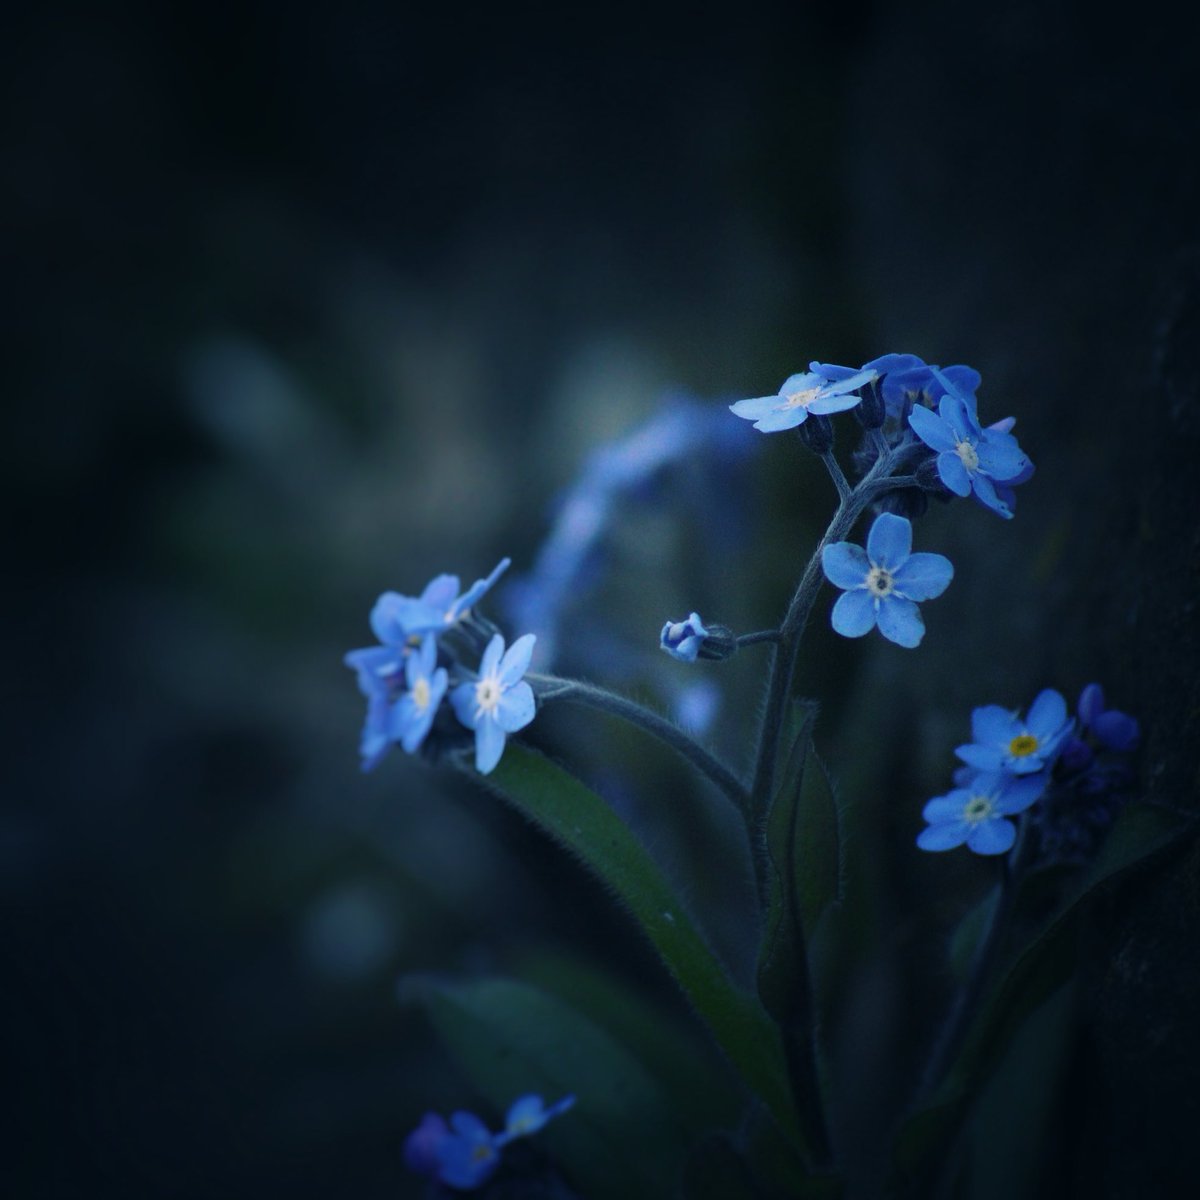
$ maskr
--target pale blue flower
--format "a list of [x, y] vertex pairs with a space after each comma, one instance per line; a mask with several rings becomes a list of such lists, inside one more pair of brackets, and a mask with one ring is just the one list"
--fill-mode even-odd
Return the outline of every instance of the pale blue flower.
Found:
[[393, 740], [400, 741], [406, 753], [414, 753], [424, 740], [431, 727], [439, 705], [447, 689], [448, 677], [446, 669], [436, 667], [437, 647], [435, 637], [426, 634], [419, 647], [408, 654], [405, 664], [407, 690], [401, 694], [394, 707], [391, 732]]
[[522, 678], [528, 668], [536, 638], [532, 633], [520, 637], [506, 652], [504, 636], [497, 633], [483, 652], [477, 680], [461, 683], [451, 694], [452, 707], [461, 723], [476, 733], [476, 768], [487, 775], [497, 764], [503, 752], [507, 735], [519, 731], [534, 719], [536, 708], [532, 688]]
[[822, 551], [822, 565], [827, 579], [845, 592], [835, 604], [830, 618], [835, 631], [847, 637], [862, 637], [877, 625], [883, 637], [908, 649], [917, 646], [925, 631], [917, 602], [934, 598], [944, 591], [953, 578], [953, 566], [945, 556], [932, 553], [911, 553], [912, 524], [905, 518], [891, 513], [882, 513], [876, 518], [868, 534], [866, 551], [852, 542], [830, 543]]
[[972, 716], [972, 742], [958, 747], [954, 753], [971, 767], [984, 771], [1001, 771], [1021, 775], [1039, 771], [1051, 764], [1074, 727], [1063, 696], [1053, 689], [1045, 689], [1035, 698], [1024, 721], [1019, 714], [997, 705], [989, 705], [974, 709]]
[[450, 1116], [450, 1132], [436, 1144], [435, 1152], [438, 1164], [436, 1179], [458, 1189], [469, 1190], [479, 1187], [493, 1174], [500, 1160], [497, 1141], [482, 1120], [470, 1112], [458, 1111]]
[[550, 1120], [570, 1109], [575, 1103], [575, 1095], [567, 1095], [551, 1106], [545, 1107], [540, 1095], [530, 1094], [518, 1098], [510, 1107], [507, 1114], [505, 1128], [495, 1139], [497, 1145], [502, 1146], [517, 1138], [534, 1134], [544, 1127]]
[[512, 562], [505, 557], [486, 578], [478, 580], [461, 595], [459, 576], [446, 574], [434, 577], [417, 598], [389, 591], [382, 594], [373, 608], [370, 619], [372, 628], [380, 642], [389, 646], [402, 647], [410, 637], [427, 633], [440, 633], [456, 624], [496, 582]]
[[1047, 785], [1048, 773], [1020, 776], [994, 771], [979, 773], [963, 787], [931, 800], [924, 806], [923, 817], [930, 825], [917, 836], [917, 847], [927, 851], [938, 852], [953, 849], [965, 843], [970, 850], [981, 855], [1005, 854], [1015, 842], [1016, 830], [1009, 817], [1025, 811], [1041, 797]]
[[666, 621], [660, 633], [660, 647], [674, 658], [686, 662], [695, 662], [704, 639], [709, 632], [696, 612], [692, 612], [686, 620], [679, 622]]
[[730, 405], [730, 410], [740, 417], [754, 422], [754, 428], [764, 432], [774, 432], [796, 427], [805, 421], [810, 414], [825, 415], [848, 410], [860, 403], [861, 397], [854, 393], [877, 377], [874, 370], [863, 370], [839, 379], [830, 379], [811, 370], [788, 377], [776, 395], [743, 400]]
[[396, 705], [404, 680], [407, 651], [383, 645], [354, 650], [344, 655], [344, 662], [356, 672], [359, 688], [367, 701], [367, 712], [360, 738], [361, 767], [365, 771], [372, 770], [384, 756], [394, 740], [393, 733]]

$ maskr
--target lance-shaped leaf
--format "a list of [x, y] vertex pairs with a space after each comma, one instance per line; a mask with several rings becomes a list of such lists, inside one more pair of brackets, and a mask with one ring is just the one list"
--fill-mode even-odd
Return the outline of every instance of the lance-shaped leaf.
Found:
[[500, 764], [485, 782], [586, 865], [627, 909], [745, 1084], [765, 1103], [786, 1134], [804, 1154], [808, 1152], [789, 1093], [779, 1035], [755, 998], [736, 987], [649, 854], [609, 805], [572, 775], [526, 745], [509, 745]]

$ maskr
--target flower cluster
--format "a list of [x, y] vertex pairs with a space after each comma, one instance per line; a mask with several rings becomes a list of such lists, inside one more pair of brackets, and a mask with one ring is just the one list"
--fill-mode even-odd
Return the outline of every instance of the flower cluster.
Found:
[[1112, 818], [1132, 778], [1127, 756], [1138, 745], [1138, 722], [1124, 713], [1105, 709], [1103, 691], [1097, 683], [1084, 687], [1073, 719], [1060, 692], [1045, 688], [1034, 700], [1025, 717], [993, 704], [975, 709], [971, 717], [972, 741], [955, 749], [963, 765], [954, 775], [955, 789], [926, 803], [923, 814], [928, 826], [917, 836], [917, 845], [926, 851], [945, 851], [965, 844], [976, 853], [989, 856], [1008, 852], [1017, 838], [1013, 819], [1036, 805], [1030, 821], [1039, 831], [1039, 856], [1064, 860], [1085, 857]]
[[[522, 678], [528, 668], [535, 638], [532, 634], [523, 635], [506, 652], [504, 637], [472, 611], [511, 563], [507, 557], [486, 577], [462, 592], [457, 575], [439, 575], [416, 597], [387, 591], [378, 598], [369, 621], [380, 645], [350, 651], [343, 661], [356, 671], [359, 687], [367, 701], [367, 712], [359, 746], [364, 770], [373, 768], [393, 744], [400, 744], [405, 752], [413, 755], [426, 743], [444, 707], [442, 702], [449, 692], [449, 704], [461, 725], [475, 734], [476, 767], [484, 775], [494, 769], [503, 752], [507, 735], [519, 731], [533, 720], [536, 706], [532, 688]], [[461, 662], [464, 649], [476, 649], [488, 638], [477, 672]]]
[[427, 1112], [404, 1142], [404, 1160], [410, 1169], [438, 1182], [460, 1190], [473, 1190], [487, 1182], [500, 1164], [502, 1148], [515, 1140], [536, 1133], [552, 1119], [570, 1109], [576, 1098], [570, 1094], [547, 1108], [539, 1095], [530, 1094], [518, 1098], [509, 1108], [503, 1130], [493, 1134], [479, 1117], [469, 1111], [458, 1111], [452, 1114], [448, 1122], [437, 1113]]

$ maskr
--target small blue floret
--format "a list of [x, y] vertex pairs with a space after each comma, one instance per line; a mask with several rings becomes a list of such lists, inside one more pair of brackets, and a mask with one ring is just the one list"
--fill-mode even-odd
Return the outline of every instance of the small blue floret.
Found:
[[929, 825], [917, 837], [917, 847], [930, 852], [948, 851], [964, 844], [972, 851], [981, 855], [1005, 854], [1015, 842], [1016, 828], [1008, 818], [1026, 810], [1040, 798], [1047, 785], [1047, 773], [1017, 777], [1003, 772], [980, 772], [963, 787], [928, 801], [922, 813]]
[[704, 625], [696, 612], [692, 612], [686, 620], [679, 622], [666, 621], [660, 633], [660, 647], [674, 658], [686, 662], [695, 662], [702, 644], [709, 631]]
[[486, 775], [496, 766], [503, 752], [507, 735], [522, 729], [534, 719], [536, 708], [532, 687], [522, 679], [529, 666], [536, 637], [532, 634], [523, 635], [506, 651], [503, 635], [495, 634], [481, 658], [478, 679], [460, 684], [451, 694], [451, 703], [460, 722], [476, 734], [476, 768]]
[[1053, 689], [1044, 689], [1034, 700], [1026, 719], [998, 705], [987, 705], [974, 710], [972, 716], [972, 742], [958, 747], [955, 752], [961, 760], [977, 770], [1005, 772], [1019, 776], [1040, 771], [1053, 763], [1074, 727], [1062, 695]]
[[540, 1095], [530, 1094], [517, 1098], [507, 1112], [505, 1129], [496, 1138], [496, 1144], [502, 1146], [517, 1138], [532, 1135], [544, 1127], [549, 1121], [570, 1109], [575, 1103], [575, 1095], [568, 1095], [546, 1108]]
[[[793, 375], [786, 380], [776, 395], [743, 400], [728, 406], [737, 415], [754, 423], [754, 428], [764, 432], [775, 432], [797, 427], [811, 415], [827, 415], [855, 408], [861, 400], [858, 390], [874, 380], [877, 374], [874, 370], [860, 370], [835, 379], [811, 369], [810, 371]], [[830, 367], [831, 373], [848, 372], [847, 368]]]

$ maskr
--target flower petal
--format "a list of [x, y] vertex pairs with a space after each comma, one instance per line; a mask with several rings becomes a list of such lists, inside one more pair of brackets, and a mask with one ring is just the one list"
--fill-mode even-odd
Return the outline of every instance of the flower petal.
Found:
[[1042, 795], [1047, 787], [1049, 774], [1046, 770], [1035, 774], [1029, 774], [1008, 780], [995, 796], [993, 801], [994, 809], [997, 813], [1011, 815], [1024, 811], [1034, 804]]
[[985, 433], [976, 446], [980, 469], [997, 481], [1007, 481], [1022, 475], [1029, 465], [1029, 460], [1011, 435]]
[[1105, 699], [1103, 690], [1100, 684], [1093, 682], [1085, 686], [1080, 695], [1077, 707], [1077, 714], [1085, 727], [1090, 727], [1098, 716], [1105, 711]]
[[876, 609], [874, 599], [865, 589], [855, 589], [843, 593], [835, 604], [831, 614], [832, 629], [843, 636], [851, 638], [863, 636], [873, 628], [876, 622]]
[[476, 768], [482, 774], [488, 774], [497, 764], [504, 750], [506, 736], [497, 721], [485, 715], [478, 723], [476, 730]]
[[860, 403], [862, 399], [861, 395], [854, 393], [839, 392], [835, 394], [818, 396], [808, 407], [808, 411], [815, 415], [828, 415], [852, 409]]
[[973, 743], [968, 743], [955, 748], [955, 753], [959, 758], [970, 766], [982, 771], [996, 771], [1001, 768], [1005, 757], [1004, 752], [998, 747], [980, 745]]
[[866, 546], [867, 555], [871, 564], [892, 571], [898, 570], [911, 553], [912, 527], [909, 519], [886, 511], [876, 518], [868, 534]]
[[972, 493], [971, 477], [961, 459], [955, 451], [940, 452], [937, 458], [937, 468], [939, 476], [947, 488], [958, 496], [964, 497]]
[[522, 680], [504, 692], [496, 706], [495, 721], [505, 733], [513, 733], [523, 728], [533, 720], [536, 712], [535, 698], [532, 689], [528, 683]]
[[1119, 752], [1127, 752], [1136, 746], [1140, 737], [1139, 725], [1135, 718], [1117, 710], [1109, 710], [1098, 715], [1093, 722], [1092, 729], [1097, 739], [1108, 749]]
[[952, 430], [942, 418], [929, 409], [918, 406], [909, 414], [909, 424], [921, 441], [937, 452], [953, 452], [956, 444]]
[[979, 855], [994, 855], [1006, 853], [1015, 842], [1016, 832], [1015, 826], [1010, 822], [1001, 818], [981, 821], [970, 833], [967, 838], [968, 848]]
[[1026, 723], [1029, 731], [1037, 737], [1040, 743], [1046, 741], [1059, 732], [1068, 719], [1068, 710], [1064, 697], [1054, 689], [1048, 688], [1041, 691], [1030, 706]]
[[483, 653], [478, 672], [481, 678], [495, 675], [504, 651], [504, 638], [502, 634], [497, 633], [492, 638]]
[[920, 849], [933, 852], [947, 851], [959, 847], [966, 841], [972, 828], [964, 821], [931, 825], [918, 835], [916, 843]]
[[981, 472], [976, 472], [970, 478], [972, 490], [976, 498], [986, 507], [992, 510], [1005, 519], [1011, 519], [1013, 515], [1011, 507], [1000, 494], [990, 478]]
[[406, 636], [404, 631], [397, 623], [397, 613], [402, 601], [406, 599], [396, 592], [390, 591], [380, 595], [372, 609], [370, 616], [370, 625], [377, 639], [386, 646], [401, 646]]
[[916, 603], [893, 593], [881, 599], [877, 616], [879, 631], [886, 638], [896, 644], [906, 648], [914, 648], [920, 643], [925, 631], [924, 623]]
[[756, 420], [775, 410], [779, 404], [779, 395], [745, 399], [729, 405], [730, 410], [740, 417], [750, 420]]
[[806, 420], [808, 413], [804, 406], [770, 412], [755, 422], [754, 428], [764, 432], [777, 432], [798, 426]]
[[911, 600], [918, 601], [935, 598], [944, 592], [953, 578], [954, 568], [949, 559], [942, 555], [928, 552], [918, 552], [910, 556], [894, 573], [894, 581], [897, 593]]
[[1023, 731], [1023, 725], [1013, 713], [999, 705], [985, 705], [974, 709], [971, 718], [972, 735], [975, 742], [984, 745], [1005, 746]]
[[964, 399], [956, 395], [946, 393], [938, 403], [938, 413], [952, 431], [956, 443], [963, 440], [977, 441], [981, 436], [981, 430]]
[[477, 724], [476, 713], [479, 707], [476, 697], [476, 685], [472, 682], [465, 682], [455, 687], [450, 697], [452, 707], [459, 721], [468, 729], [474, 730]]
[[923, 808], [922, 815], [926, 821], [933, 824], [950, 822], [960, 818], [971, 793], [965, 789], [955, 789], [949, 793], [929, 800]]
[[456, 599], [459, 593], [460, 581], [457, 575], [443, 574], [434, 578], [425, 588], [419, 598], [420, 602], [443, 613], [447, 611]]
[[863, 587], [870, 568], [870, 563], [864, 550], [856, 544], [846, 541], [827, 544], [822, 551], [822, 566], [827, 579], [836, 586], [845, 590]]
[[499, 676], [502, 686], [510, 687], [520, 679], [528, 669], [537, 635], [530, 633], [519, 637], [505, 653], [499, 667]]

